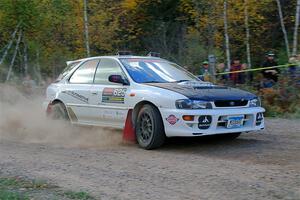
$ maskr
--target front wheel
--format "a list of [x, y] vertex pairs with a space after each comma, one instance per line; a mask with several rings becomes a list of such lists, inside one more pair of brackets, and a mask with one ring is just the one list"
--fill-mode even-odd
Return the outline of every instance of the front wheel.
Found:
[[165, 135], [163, 123], [162, 118], [157, 108], [151, 105], [148, 104], [143, 106], [139, 112], [137, 119], [135, 128], [137, 141], [138, 141], [139, 146], [143, 148], [148, 150], [157, 148], [163, 145], [163, 144], [165, 140]]

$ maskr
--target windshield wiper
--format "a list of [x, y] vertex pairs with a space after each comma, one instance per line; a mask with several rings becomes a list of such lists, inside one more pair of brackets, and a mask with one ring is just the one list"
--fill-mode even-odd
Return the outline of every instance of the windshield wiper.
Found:
[[149, 81], [145, 82], [142, 83], [164, 83], [166, 82], [154, 81]]
[[177, 81], [173, 81], [176, 83], [187, 82], [192, 80], [179, 80]]

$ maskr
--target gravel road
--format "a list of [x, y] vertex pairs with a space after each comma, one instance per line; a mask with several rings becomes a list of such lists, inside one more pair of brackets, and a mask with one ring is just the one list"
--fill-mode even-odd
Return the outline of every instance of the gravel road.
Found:
[[116, 143], [111, 145], [101, 146], [68, 146], [60, 144], [17, 141], [0, 139], [0, 175], [17, 175], [47, 180], [63, 188], [88, 191], [98, 199], [228, 199], [260, 199], [300, 199], [300, 120], [267, 119], [267, 130], [260, 133], [254, 133], [246, 134], [233, 141], [224, 141], [213, 138], [184, 139], [180, 138], [172, 139], [162, 148], [154, 151], [147, 151], [140, 149], [135, 145], [121, 144]]

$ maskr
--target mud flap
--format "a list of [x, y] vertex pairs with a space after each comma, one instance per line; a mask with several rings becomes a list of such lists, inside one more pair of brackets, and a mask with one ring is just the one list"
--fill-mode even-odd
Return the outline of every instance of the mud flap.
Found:
[[126, 120], [125, 125], [123, 132], [123, 140], [128, 142], [132, 142], [136, 143], [136, 136], [134, 127], [132, 121], [132, 111], [134, 110], [130, 109], [128, 112]]

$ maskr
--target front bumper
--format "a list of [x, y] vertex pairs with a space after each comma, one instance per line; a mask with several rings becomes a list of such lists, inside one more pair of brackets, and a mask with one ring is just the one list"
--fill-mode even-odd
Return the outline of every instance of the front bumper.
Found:
[[[262, 115], [261, 123], [257, 124], [257, 113], [264, 113], [265, 109], [261, 107], [252, 107], [250, 108], [231, 108], [217, 109], [195, 110], [167, 109], [161, 108], [160, 110], [163, 120], [165, 131], [167, 137], [176, 137], [174, 136], [186, 137], [221, 134], [240, 132], [258, 131], [264, 129], [264, 119]], [[232, 116], [236, 116], [238, 115], [243, 115], [244, 117], [243, 125], [238, 128], [226, 128], [226, 118]], [[209, 128], [205, 129], [200, 129], [198, 126], [199, 120], [198, 122], [199, 117], [204, 115], [211, 116], [212, 119]], [[183, 120], [183, 115], [189, 115], [194, 116], [194, 121], [187, 121]], [[169, 119], [172, 118], [172, 120]]]

